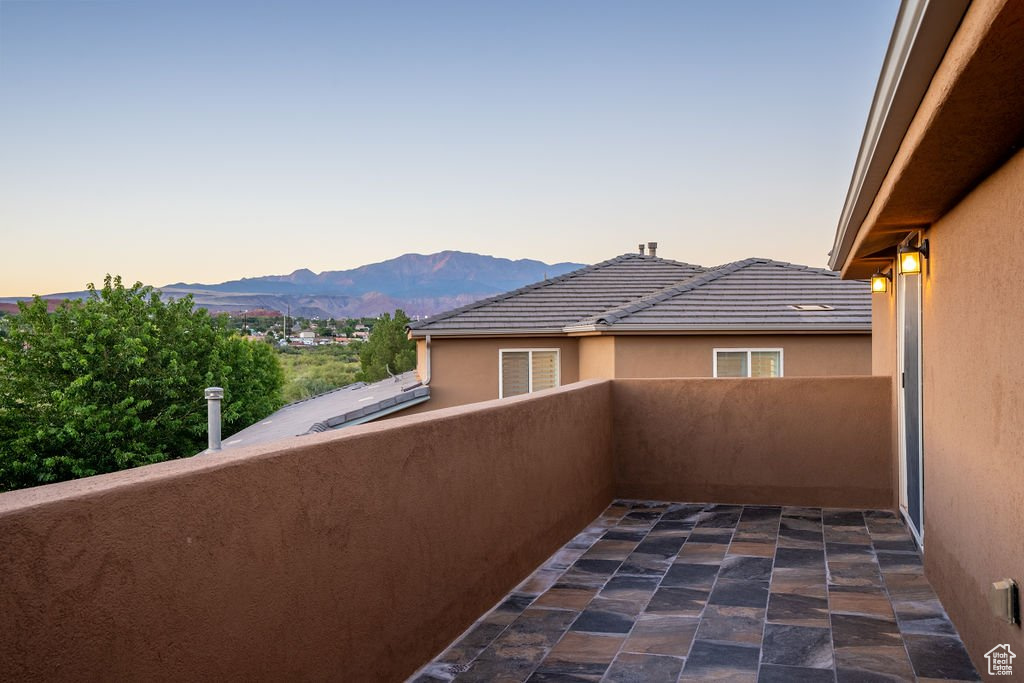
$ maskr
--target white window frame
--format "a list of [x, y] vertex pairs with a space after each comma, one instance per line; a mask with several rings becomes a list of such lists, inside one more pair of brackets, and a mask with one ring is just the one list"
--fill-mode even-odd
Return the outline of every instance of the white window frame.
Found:
[[528, 361], [528, 390], [527, 395], [534, 392], [533, 386], [532, 357], [534, 352], [555, 352], [555, 388], [561, 386], [560, 348], [539, 348], [529, 347], [527, 348], [501, 348], [498, 352], [498, 366], [499, 398], [507, 398], [504, 396], [503, 377], [503, 371], [502, 355], [507, 352], [529, 352]]
[[751, 361], [753, 352], [779, 352], [779, 372], [778, 377], [784, 377], [784, 348], [778, 348], [722, 347], [717, 347], [713, 349], [712, 361], [713, 377], [718, 379], [717, 368], [717, 356], [719, 352], [747, 352], [747, 369], [748, 375], [740, 378], [751, 378], [752, 365]]

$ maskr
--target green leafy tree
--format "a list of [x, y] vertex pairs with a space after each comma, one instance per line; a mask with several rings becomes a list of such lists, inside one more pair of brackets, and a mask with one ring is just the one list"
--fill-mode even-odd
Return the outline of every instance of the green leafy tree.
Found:
[[90, 284], [87, 299], [67, 303], [50, 315], [42, 299], [19, 305], [20, 314], [10, 319], [8, 337], [0, 340], [0, 491], [103, 473], [197, 453], [205, 443], [206, 413], [203, 389], [208, 386], [224, 387], [223, 422], [227, 435], [262, 418], [281, 405], [282, 373], [272, 347], [240, 338], [230, 330], [225, 317], [211, 318], [204, 309], [194, 310], [191, 297], [163, 302], [158, 292], [139, 283], [128, 288], [108, 274], [100, 291]]
[[416, 368], [416, 353], [415, 342], [409, 339], [406, 330], [410, 320], [400, 308], [395, 311], [393, 319], [387, 312], [374, 321], [370, 336], [360, 349], [361, 370], [357, 375], [357, 379], [369, 382], [377, 381], [388, 377], [389, 373], [396, 374]]

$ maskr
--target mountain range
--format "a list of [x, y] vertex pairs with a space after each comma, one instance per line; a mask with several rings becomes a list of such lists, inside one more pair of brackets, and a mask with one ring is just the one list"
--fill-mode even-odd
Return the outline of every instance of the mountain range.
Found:
[[[325, 271], [318, 274], [308, 269], [300, 269], [286, 275], [272, 275], [240, 279], [214, 284], [177, 282], [159, 288], [165, 296], [178, 298], [191, 293], [197, 305], [215, 312], [238, 312], [251, 309], [266, 309], [290, 312], [292, 316], [333, 318], [374, 316], [400, 308], [413, 317], [430, 315], [580, 268], [583, 264], [565, 262], [554, 264], [528, 259], [513, 260], [457, 251], [443, 251], [432, 254], [409, 254], [347, 270]], [[85, 292], [66, 292], [47, 295], [45, 299], [71, 299], [84, 297]], [[11, 303], [25, 297], [0, 298], [0, 303]]]

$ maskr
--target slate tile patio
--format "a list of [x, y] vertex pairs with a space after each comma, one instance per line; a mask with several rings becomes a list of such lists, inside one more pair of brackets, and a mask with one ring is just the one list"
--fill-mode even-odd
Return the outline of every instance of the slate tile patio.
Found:
[[629, 683], [669, 681], [967, 681], [980, 680], [955, 630], [924, 575], [920, 555], [902, 522], [890, 511], [618, 501], [531, 575], [444, 652], [410, 679], [413, 683], [490, 681], [527, 682], [599, 681]]

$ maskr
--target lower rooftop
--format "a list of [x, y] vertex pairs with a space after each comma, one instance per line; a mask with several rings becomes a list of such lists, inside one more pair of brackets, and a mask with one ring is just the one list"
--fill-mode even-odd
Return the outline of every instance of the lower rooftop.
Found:
[[955, 630], [923, 573], [921, 559], [903, 523], [891, 511], [796, 507], [719, 505], [618, 500], [496, 605], [438, 657], [410, 679], [413, 683], [507, 681], [571, 681], [644, 682], [704, 680], [741, 681], [980, 681]]

